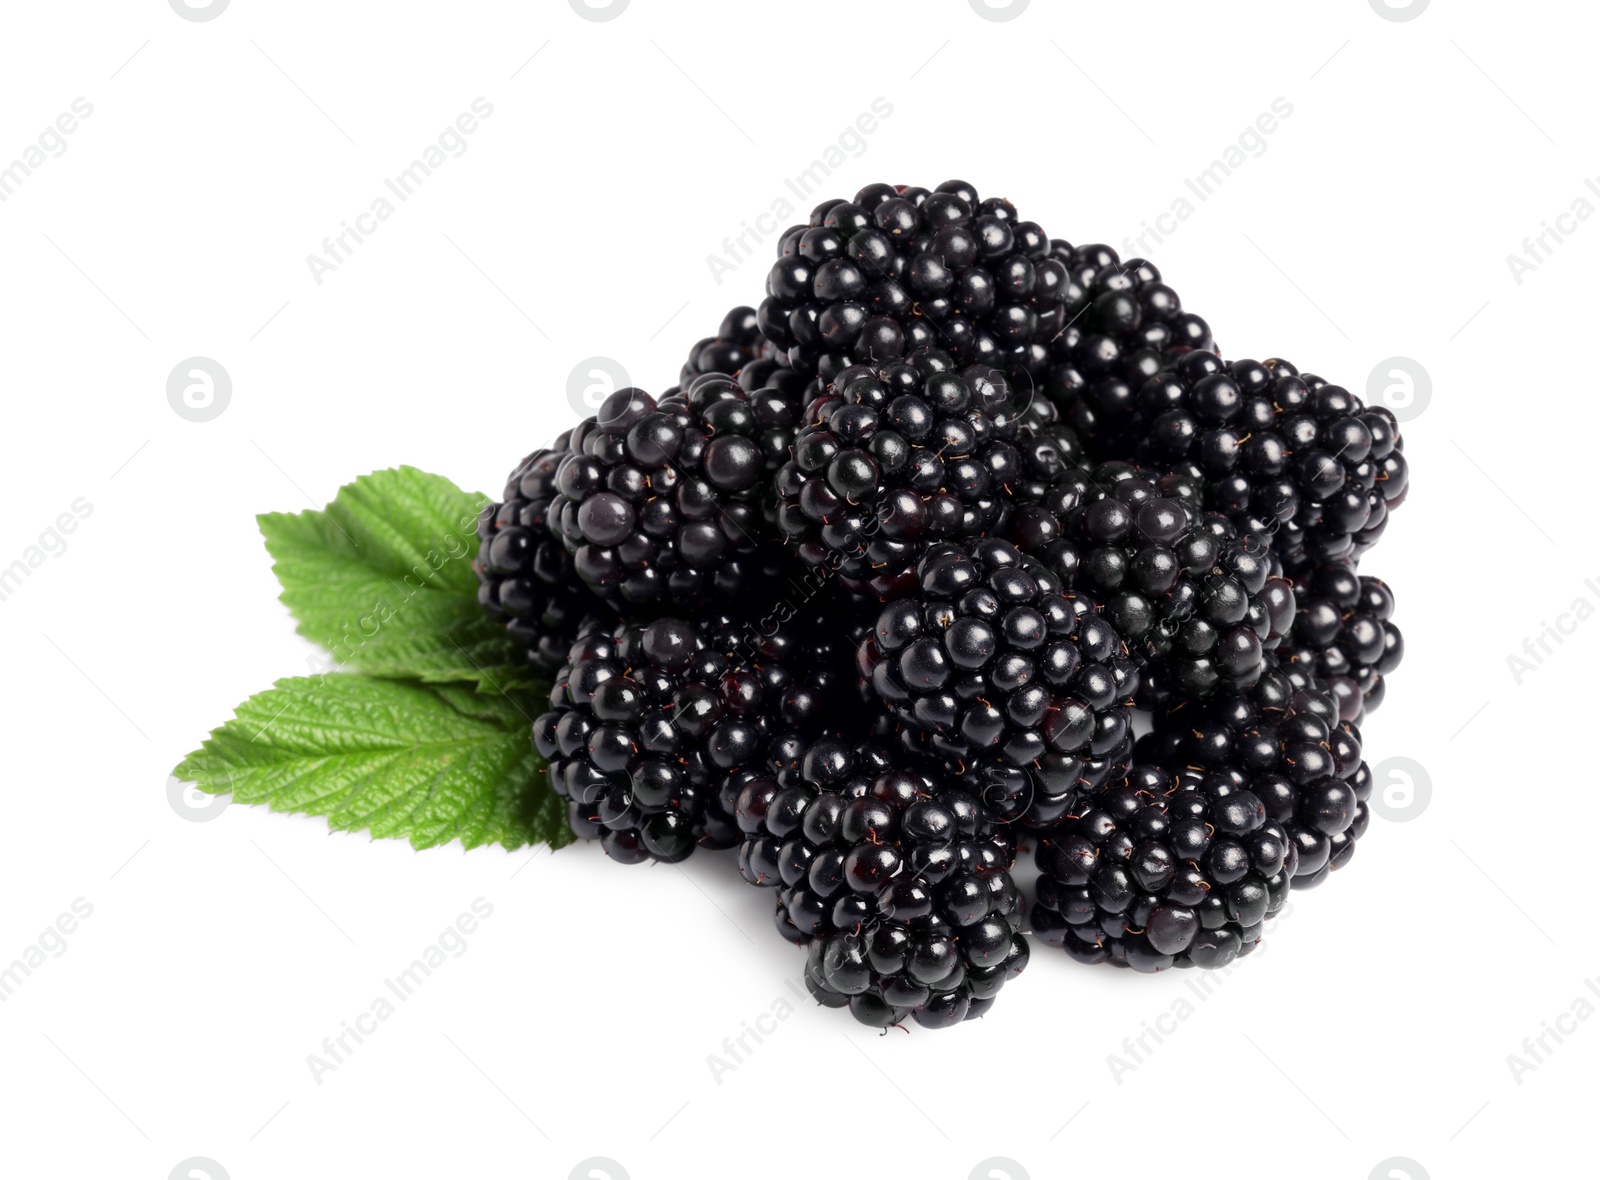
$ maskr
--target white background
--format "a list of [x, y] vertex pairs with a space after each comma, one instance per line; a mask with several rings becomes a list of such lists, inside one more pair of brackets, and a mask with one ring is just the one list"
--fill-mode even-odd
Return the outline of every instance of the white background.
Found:
[[[1600, 1021], [1588, 1020], [1519, 1082], [1506, 1062], [1600, 975], [1594, 944], [1592, 677], [1600, 624], [1585, 623], [1518, 685], [1506, 657], [1595, 587], [1593, 294], [1600, 219], [1585, 222], [1519, 283], [1506, 262], [1596, 178], [1592, 16], [1572, 5], [1436, 4], [1410, 21], [1383, 20], [1368, 3], [1034, 4], [1013, 21], [982, 20], [964, 0], [762, 5], [636, 1], [614, 21], [582, 20], [563, 0], [442, 6], [237, 0], [213, 21], [182, 20], [165, 1], [9, 4], [0, 33], [0, 164], [17, 156], [81, 96], [94, 112], [0, 207], [3, 566], [81, 497], [93, 512], [0, 608], [8, 756], [0, 882], [0, 964], [20, 954], [78, 897], [94, 912], [0, 1007], [0, 1170], [9, 1175], [166, 1177], [181, 1159], [206, 1156], [230, 1176], [561, 1176], [599, 1155], [615, 1177], [813, 1176], [825, 1168], [963, 1179], [990, 1156], [997, 1176], [1049, 1178], [1150, 1166], [1175, 1175], [1365, 1177], [1384, 1159], [1408, 1156], [1412, 1179], [1553, 1172], [1590, 1120]], [[604, 354], [652, 389], [672, 384], [686, 348], [737, 302], [757, 303], [775, 237], [718, 285], [706, 262], [880, 96], [894, 109], [820, 194], [847, 197], [864, 183], [969, 180], [1065, 238], [1124, 246], [1280, 96], [1294, 112], [1151, 256], [1233, 356], [1282, 355], [1360, 392], [1382, 358], [1411, 357], [1432, 377], [1432, 402], [1404, 428], [1415, 490], [1366, 568], [1394, 585], [1410, 652], [1366, 734], [1370, 759], [1413, 758], [1431, 777], [1432, 801], [1410, 823], [1376, 819], [1350, 867], [1312, 894], [1202, 1003], [1179, 971], [1151, 978], [1077, 965], [1045, 947], [981, 1023], [883, 1036], [804, 1003], [719, 1085], [706, 1058], [784, 996], [802, 958], [771, 931], [770, 897], [738, 883], [729, 858], [621, 869], [587, 845], [558, 853], [425, 852], [238, 805], [198, 824], [168, 805], [167, 771], [244, 697], [308, 666], [256, 532], [254, 513], [320, 505], [357, 473], [408, 462], [494, 494], [514, 460], [568, 422], [567, 375], [581, 358]], [[305, 1060], [478, 897], [494, 907], [467, 945], [337, 1070], [315, 1083]], [[494, 114], [423, 188], [319, 286], [305, 262], [479, 96]], [[195, 354], [226, 366], [234, 397], [221, 417], [197, 425], [168, 407], [167, 374]], [[1119, 1081], [1107, 1060], [1183, 996], [1196, 1011]]]

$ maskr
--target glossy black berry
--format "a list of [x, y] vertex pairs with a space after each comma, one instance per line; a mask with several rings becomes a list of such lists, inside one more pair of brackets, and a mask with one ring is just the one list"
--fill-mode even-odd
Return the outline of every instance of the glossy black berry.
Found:
[[749, 780], [778, 782], [796, 771], [805, 743], [819, 736], [851, 696], [850, 648], [814, 614], [803, 622], [779, 622], [769, 617], [717, 614], [695, 622], [674, 618], [622, 621], [598, 614], [586, 619], [551, 689], [550, 710], [534, 722], [535, 745], [548, 764], [550, 787], [565, 800], [574, 832], [600, 841], [608, 854], [631, 863], [645, 858], [683, 860], [699, 844], [723, 849], [740, 841], [735, 805]]
[[1042, 876], [1031, 918], [1035, 934], [1083, 963], [1109, 963], [1149, 973], [1177, 965], [1217, 968], [1256, 948], [1263, 922], [1284, 905], [1294, 870], [1293, 849], [1285, 831], [1253, 793], [1229, 777], [1145, 763], [1084, 800], [1075, 819], [1042, 839], [1035, 855]]
[[1129, 737], [1128, 701], [1137, 690], [1137, 679], [1117, 631], [1082, 600], [1063, 596], [1058, 580], [1007, 542], [985, 539], [963, 545], [932, 545], [917, 565], [915, 590], [883, 607], [858, 652], [858, 667], [876, 695], [901, 723], [911, 744], [988, 784], [990, 805], [1010, 820], [1026, 810], [1034, 790], [1052, 797], [1074, 788], [1088, 760], [1118, 753]]
[[1141, 704], [1149, 708], [1174, 695], [1202, 699], [1219, 692], [1250, 687], [1259, 678], [1265, 658], [1287, 635], [1294, 616], [1295, 595], [1288, 580], [1271, 577], [1272, 559], [1266, 540], [1244, 531], [1222, 514], [1204, 512], [1194, 491], [1175, 481], [1159, 488], [1148, 472], [1111, 461], [1090, 469], [1067, 469], [1046, 490], [1033, 514], [1049, 513], [1050, 527], [1041, 529], [1036, 515], [1017, 513], [1008, 527], [1019, 544], [1057, 575], [1067, 592], [1086, 597], [1114, 626], [1141, 668]]
[[687, 388], [700, 376], [711, 373], [724, 374], [736, 378], [744, 389], [751, 390], [762, 387], [770, 376], [785, 366], [786, 362], [778, 357], [778, 349], [763, 337], [755, 308], [744, 306], [732, 309], [723, 320], [715, 335], [698, 341], [691, 349], [679, 375], [679, 388]]
[[767, 390], [746, 391], [727, 375], [712, 373], [698, 378], [686, 391], [672, 391], [659, 401], [641, 390], [623, 389], [608, 397], [598, 412], [573, 430], [558, 469], [546, 519], [572, 555], [572, 567], [584, 584], [614, 608], [629, 610], [659, 604], [697, 612], [715, 601], [730, 601], [763, 579], [781, 582], [784, 564], [763, 508], [770, 471], [788, 454], [795, 416], [785, 397]]
[[570, 437], [563, 434], [552, 449], [536, 451], [522, 461], [508, 478], [502, 502], [488, 505], [479, 516], [477, 527], [479, 547], [473, 566], [479, 582], [478, 600], [487, 615], [501, 622], [539, 671], [551, 671], [563, 661], [584, 616], [600, 604], [574, 577], [571, 556], [548, 528], [546, 516], [556, 494], [555, 477]]
[[1065, 268], [1074, 311], [1065, 327], [1050, 340], [1048, 365], [1040, 377], [1040, 387], [1096, 458], [1121, 458], [1132, 452], [1129, 421], [1136, 396], [1146, 381], [1193, 351], [1211, 348], [1211, 331], [1205, 320], [1183, 309], [1179, 298], [1152, 263], [1138, 258], [1123, 260], [1109, 245], [1051, 242], [1049, 255]]
[[1341, 701], [1333, 690], [1313, 676], [1278, 667], [1275, 661], [1250, 695], [1231, 695], [1204, 706], [1178, 701], [1157, 714], [1154, 729], [1136, 745], [1136, 756], [1170, 769], [1225, 776], [1254, 795], [1300, 853], [1290, 873], [1294, 888], [1312, 887], [1350, 859], [1356, 839], [1366, 830], [1372, 778], [1364, 760], [1360, 729], [1340, 716]]
[[1125, 454], [1168, 471], [1203, 491], [1206, 508], [1227, 514], [1244, 528], [1269, 538], [1283, 566], [1293, 575], [1315, 565], [1358, 559], [1383, 534], [1389, 513], [1404, 501], [1409, 478], [1397, 424], [1386, 407], [1366, 407], [1357, 396], [1281, 359], [1222, 361], [1210, 352], [1191, 354], [1144, 382], [1120, 419], [1121, 431], [1093, 441], [1107, 458]]
[[1007, 386], [982, 367], [958, 374], [948, 354], [928, 350], [909, 362], [850, 366], [808, 408], [789, 463], [777, 474], [777, 527], [806, 564], [835, 572], [850, 592], [880, 600], [896, 597], [912, 587], [917, 561], [932, 543], [986, 535], [1001, 523], [1013, 488], [1030, 472], [1018, 443], [1028, 445], [1033, 438], [1019, 438], [1019, 419]]
[[1392, 617], [1396, 601], [1388, 585], [1376, 577], [1358, 574], [1351, 564], [1337, 563], [1310, 568], [1296, 579], [1300, 604], [1291, 638], [1280, 655], [1287, 669], [1316, 677], [1335, 694], [1344, 720], [1357, 722], [1383, 702], [1387, 676], [1398, 668], [1404, 656], [1404, 638]]
[[818, 373], [825, 385], [854, 363], [885, 364], [933, 347], [953, 357], [957, 364], [990, 363], [1011, 374], [1043, 374], [1049, 343], [1085, 307], [1085, 292], [1071, 281], [1065, 262], [1053, 256], [1049, 239], [1038, 225], [1020, 219], [1009, 201], [983, 198], [965, 181], [949, 181], [934, 190], [875, 184], [860, 190], [853, 201], [823, 201], [812, 213], [810, 227], [793, 227], [783, 236], [780, 257], [770, 270], [757, 321], [764, 334], [794, 368]]
[[983, 1013], [1005, 982], [1022, 972], [1030, 953], [1021, 929], [1021, 898], [1009, 872], [1015, 851], [1009, 834], [965, 786], [934, 768], [857, 731], [825, 736], [805, 750], [798, 781], [784, 787], [765, 779], [751, 779], [737, 800], [738, 823], [747, 836], [740, 853], [740, 869], [748, 882], [777, 889], [776, 924], [786, 938], [809, 946], [806, 979], [821, 1003], [849, 1008], [862, 1023], [883, 1027], [909, 1019], [925, 1027], [944, 1027]]

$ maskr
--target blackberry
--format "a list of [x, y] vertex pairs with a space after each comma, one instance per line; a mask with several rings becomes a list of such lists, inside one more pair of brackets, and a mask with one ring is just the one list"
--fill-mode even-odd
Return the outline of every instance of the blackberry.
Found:
[[1115, 250], [1103, 244], [1072, 245], [1059, 241], [1051, 243], [1051, 255], [1066, 267], [1077, 307], [1062, 331], [1050, 341], [1050, 362], [1040, 381], [1042, 390], [1096, 458], [1125, 457], [1130, 448], [1129, 415], [1134, 400], [1147, 380], [1192, 352], [1212, 348], [1211, 330], [1204, 319], [1183, 309], [1179, 295], [1162, 280], [1159, 270], [1144, 258], [1121, 260]]
[[568, 802], [569, 821], [577, 836], [599, 840], [608, 855], [627, 864], [650, 858], [674, 862], [690, 855], [697, 843], [720, 849], [740, 841], [730, 806], [749, 773], [776, 774], [799, 759], [805, 741], [821, 732], [852, 679], [849, 649], [812, 621], [769, 627], [721, 613], [697, 622], [665, 617], [644, 623], [595, 614], [586, 619], [552, 690], [550, 711], [534, 720], [535, 747], [547, 761], [553, 789]]
[[502, 502], [487, 506], [478, 519], [479, 550], [472, 566], [479, 580], [479, 601], [486, 614], [504, 624], [512, 638], [525, 647], [534, 666], [543, 671], [553, 670], [565, 657], [583, 617], [599, 604], [574, 578], [571, 557], [549, 530], [545, 517], [555, 494], [555, 473], [570, 438], [564, 433], [551, 449], [541, 449], [526, 457], [508, 477]]
[[664, 604], [691, 612], [738, 595], [776, 571], [764, 542], [773, 538], [763, 508], [764, 475], [787, 457], [794, 423], [794, 407], [778, 390], [745, 391], [726, 375], [713, 373], [699, 377], [684, 391], [671, 390], [659, 400], [638, 389], [619, 390], [571, 432], [567, 453], [556, 472], [556, 492], [548, 512], [550, 527], [572, 553], [575, 572], [592, 591], [618, 610]]
[[774, 346], [762, 337], [754, 308], [742, 306], [731, 310], [723, 320], [715, 335], [696, 342], [680, 372], [679, 388], [687, 388], [700, 376], [713, 373], [736, 376], [745, 390], [760, 388], [780, 366]]
[[825, 200], [812, 211], [807, 225], [791, 227], [782, 237], [758, 316], [762, 334], [785, 353], [793, 367], [817, 371], [825, 383], [853, 363], [887, 363], [932, 347], [952, 355], [959, 364], [989, 363], [1011, 372], [1042, 373], [1048, 358], [1047, 345], [1081, 308], [1085, 293], [1073, 285], [1063, 262], [1051, 255], [1052, 243], [1037, 223], [1021, 220], [1013, 204], [1001, 198], [982, 198], [964, 181], [947, 181], [935, 190], [873, 183], [850, 200]]
[[1219, 968], [1258, 946], [1264, 921], [1280, 910], [1288, 895], [1297, 853], [1282, 824], [1271, 817], [1263, 801], [1235, 776], [1144, 764], [1133, 767], [1124, 779], [1088, 797], [1072, 823], [1041, 838], [1035, 857], [1041, 873], [1031, 917], [1034, 934], [1084, 963], [1104, 962], [1149, 973], [1177, 965]]
[[1369, 819], [1365, 804], [1373, 786], [1355, 727], [1338, 722], [1335, 700], [1324, 689], [1296, 690], [1283, 672], [1273, 668], [1250, 697], [1234, 695], [1204, 707], [1187, 702], [1171, 708], [1136, 746], [1137, 765], [1124, 780], [1085, 798], [1073, 820], [1041, 839], [1035, 858], [1041, 872], [1032, 918], [1034, 933], [1082, 962], [1104, 962], [1148, 972], [1178, 966], [1221, 967], [1258, 947], [1266, 920], [1280, 911], [1291, 889], [1314, 886], [1347, 862]]
[[1010, 798], [1026, 795], [1029, 780], [1037, 779], [1052, 796], [1072, 788], [1082, 771], [1082, 759], [1104, 756], [1122, 744], [1129, 734], [1128, 702], [1137, 690], [1137, 675], [1114, 628], [1081, 601], [1065, 598], [1055, 577], [1004, 540], [982, 539], [964, 546], [942, 544], [931, 547], [917, 566], [917, 589], [882, 608], [873, 631], [858, 647], [857, 666], [876, 695], [910, 731], [925, 734], [929, 752], [992, 785], [1011, 784]]
[[1140, 440], [1132, 450], [1137, 459], [1172, 470], [1204, 487], [1208, 507], [1226, 513], [1249, 529], [1269, 536], [1287, 571], [1296, 574], [1311, 565], [1356, 559], [1382, 536], [1390, 512], [1404, 501], [1409, 476], [1396, 419], [1384, 406], [1366, 407], [1359, 397], [1281, 360], [1224, 362], [1210, 353], [1194, 353], [1145, 383], [1134, 407], [1131, 427]]
[[1203, 707], [1181, 702], [1157, 717], [1154, 730], [1136, 744], [1136, 757], [1171, 768], [1187, 768], [1203, 774], [1220, 773], [1242, 781], [1265, 804], [1270, 818], [1281, 824], [1299, 853], [1291, 876], [1294, 889], [1314, 887], [1348, 862], [1370, 819], [1367, 804], [1374, 780], [1363, 758], [1359, 727], [1340, 718], [1339, 702], [1333, 691], [1314, 677], [1274, 666], [1249, 697], [1232, 696]]
[[1357, 722], [1382, 703], [1386, 690], [1385, 677], [1399, 667], [1405, 652], [1401, 631], [1391, 618], [1395, 603], [1391, 589], [1377, 577], [1358, 576], [1354, 569], [1339, 564], [1318, 567], [1299, 577], [1300, 603], [1290, 644], [1282, 654], [1285, 666], [1312, 674], [1335, 694], [1344, 720]]
[[1141, 665], [1142, 706], [1152, 707], [1173, 693], [1203, 698], [1220, 689], [1244, 689], [1260, 678], [1265, 653], [1280, 644], [1294, 618], [1295, 597], [1289, 580], [1271, 577], [1271, 556], [1265, 539], [1240, 529], [1223, 514], [1201, 512], [1196, 492], [1168, 481], [1166, 494], [1130, 464], [1109, 462], [1090, 470], [1068, 470], [1051, 486], [1038, 505], [1017, 509], [1007, 529], [1021, 548], [1039, 558], [1069, 592], [1087, 596], [1103, 612]]
[[737, 820], [746, 837], [739, 864], [748, 881], [778, 889], [777, 923], [786, 938], [809, 946], [807, 981], [814, 995], [830, 1007], [847, 1005], [861, 1022], [882, 1027], [909, 1018], [926, 1027], [943, 1027], [984, 1013], [1004, 983], [1021, 972], [1030, 953], [1021, 928], [1021, 897], [1009, 872], [1015, 848], [974, 795], [933, 768], [914, 766], [880, 743], [831, 736], [815, 742], [804, 755], [800, 783], [785, 787], [770, 779], [752, 779], [738, 799]]
[[850, 592], [883, 600], [904, 594], [914, 582], [916, 562], [929, 544], [943, 540], [981, 536], [1002, 521], [1009, 487], [1023, 477], [1023, 458], [1015, 443], [1018, 423], [1004, 383], [990, 380], [986, 370], [955, 373], [949, 356], [931, 349], [909, 362], [849, 366], [807, 408], [791, 459], [777, 474], [777, 525], [807, 565], [831, 568]]

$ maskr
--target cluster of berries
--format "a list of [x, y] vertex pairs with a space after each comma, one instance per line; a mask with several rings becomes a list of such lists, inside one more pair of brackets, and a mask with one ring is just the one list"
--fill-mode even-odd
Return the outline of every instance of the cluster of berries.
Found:
[[[1395, 417], [1282, 359], [1228, 361], [1150, 262], [1049, 237], [1010, 203], [955, 180], [931, 189], [877, 184], [821, 205], [782, 236], [760, 307], [739, 307], [691, 350], [676, 386], [655, 395], [630, 387], [519, 465], [480, 522], [480, 597], [553, 684], [533, 737], [574, 831], [623, 863], [682, 860], [698, 849], [735, 849], [739, 875], [774, 894], [777, 931], [807, 949], [806, 978], [815, 998], [872, 1025], [944, 1026], [982, 1015], [1029, 960], [1024, 928], [1077, 959], [1153, 971], [1172, 966], [1219, 967], [1254, 949], [1291, 890], [1315, 885], [1348, 863], [1367, 825], [1371, 783], [1358, 726], [1404, 653], [1389, 587], [1355, 569], [1406, 495], [1408, 474]], [[1020, 850], [1040, 869], [1034, 897], [1024, 899], [1012, 871]]]

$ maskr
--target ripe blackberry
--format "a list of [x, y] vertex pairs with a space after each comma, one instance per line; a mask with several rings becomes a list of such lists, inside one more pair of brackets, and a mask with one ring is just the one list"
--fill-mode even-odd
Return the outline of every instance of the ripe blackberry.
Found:
[[761, 335], [755, 309], [742, 305], [731, 310], [723, 320], [715, 336], [702, 339], [693, 346], [680, 373], [679, 388], [687, 388], [701, 375], [715, 373], [738, 377], [742, 387], [749, 390], [761, 387], [780, 366], [776, 357], [777, 349]]
[[728, 848], [740, 840], [729, 806], [746, 772], [775, 773], [799, 758], [803, 742], [820, 733], [851, 683], [849, 649], [812, 620], [770, 626], [720, 613], [696, 623], [674, 618], [622, 622], [601, 614], [586, 619], [551, 692], [551, 709], [534, 721], [535, 745], [548, 764], [553, 789], [567, 801], [570, 825], [581, 838], [599, 839], [608, 855], [623, 862], [683, 860], [697, 844]]
[[1374, 780], [1362, 756], [1361, 733], [1354, 723], [1340, 720], [1338, 699], [1331, 690], [1313, 677], [1274, 666], [1249, 697], [1233, 696], [1202, 706], [1178, 703], [1156, 718], [1155, 729], [1136, 745], [1136, 756], [1143, 761], [1238, 779], [1263, 801], [1270, 818], [1281, 824], [1299, 854], [1291, 882], [1296, 889], [1313, 887], [1348, 862], [1370, 819], [1367, 804]]
[[1404, 656], [1404, 637], [1391, 618], [1395, 603], [1391, 589], [1377, 577], [1360, 576], [1347, 565], [1319, 566], [1297, 579], [1300, 598], [1291, 641], [1281, 656], [1286, 667], [1311, 673], [1336, 695], [1343, 720], [1358, 722], [1382, 703], [1386, 691], [1384, 678], [1398, 668]]
[[596, 599], [574, 580], [571, 557], [549, 530], [545, 517], [555, 494], [555, 473], [570, 438], [564, 433], [550, 450], [541, 449], [526, 457], [508, 477], [502, 502], [487, 506], [478, 519], [479, 550], [472, 566], [479, 580], [479, 601], [486, 614], [504, 624], [512, 638], [525, 647], [534, 666], [543, 671], [554, 670], [566, 656], [583, 616], [598, 606]]
[[1038, 557], [1070, 593], [1087, 596], [1106, 616], [1141, 665], [1142, 706], [1151, 707], [1173, 693], [1202, 698], [1220, 689], [1245, 689], [1260, 677], [1265, 653], [1279, 644], [1293, 622], [1295, 598], [1287, 579], [1269, 577], [1271, 561], [1267, 543], [1258, 535], [1240, 530], [1224, 515], [1202, 512], [1194, 490], [1168, 482], [1166, 495], [1137, 468], [1112, 461], [1090, 470], [1068, 470], [1049, 488], [1038, 505], [1017, 509], [1007, 528], [1021, 549]]
[[1314, 886], [1347, 862], [1368, 821], [1366, 802], [1373, 785], [1354, 726], [1338, 723], [1335, 699], [1323, 688], [1296, 689], [1287, 674], [1273, 666], [1249, 696], [1231, 695], [1206, 706], [1184, 701], [1157, 717], [1155, 729], [1136, 743], [1137, 765], [1124, 780], [1086, 798], [1072, 819], [1042, 839], [1035, 858], [1041, 871], [1032, 918], [1034, 933], [1078, 959], [1153, 972], [1176, 966], [1220, 967], [1257, 948], [1265, 921], [1279, 911], [1291, 889]]
[[1124, 779], [1088, 797], [1074, 821], [1041, 838], [1035, 857], [1041, 873], [1031, 916], [1034, 934], [1084, 963], [1104, 962], [1149, 973], [1177, 965], [1219, 968], [1258, 946], [1264, 921], [1280, 910], [1289, 893], [1297, 852], [1285, 829], [1241, 776], [1144, 764], [1133, 767]]
[[1366, 407], [1359, 397], [1281, 360], [1224, 362], [1211, 353], [1195, 353], [1145, 382], [1131, 411], [1131, 431], [1140, 440], [1132, 450], [1137, 459], [1175, 471], [1205, 487], [1207, 507], [1224, 512], [1250, 530], [1268, 535], [1286, 570], [1296, 574], [1309, 565], [1356, 559], [1381, 537], [1389, 512], [1403, 503], [1409, 478], [1397, 423], [1386, 407]]
[[1183, 309], [1178, 294], [1162, 280], [1158, 269], [1145, 259], [1121, 260], [1115, 250], [1103, 244], [1072, 245], [1058, 240], [1051, 243], [1051, 255], [1066, 267], [1075, 308], [1063, 330], [1050, 341], [1050, 363], [1041, 378], [1041, 388], [1096, 458], [1124, 457], [1128, 452], [1128, 416], [1132, 404], [1145, 381], [1191, 352], [1212, 348], [1211, 330], [1204, 319]]
[[1051, 795], [1068, 790], [1081, 774], [1081, 759], [1102, 757], [1116, 750], [1129, 734], [1128, 702], [1137, 690], [1137, 676], [1113, 627], [1081, 601], [1064, 597], [1054, 577], [1006, 541], [983, 539], [964, 545], [933, 545], [917, 565], [917, 589], [882, 608], [873, 631], [858, 647], [857, 666], [876, 695], [910, 731], [924, 733], [929, 751], [963, 772], [1025, 792], [1027, 779], [1037, 779]]
[[1023, 458], [1015, 443], [1018, 422], [1004, 384], [988, 379], [987, 369], [957, 374], [946, 354], [928, 349], [909, 361], [849, 366], [807, 408], [791, 459], [778, 473], [777, 527], [808, 565], [833, 569], [849, 592], [882, 600], [904, 594], [913, 583], [916, 563], [929, 544], [943, 540], [981, 536], [1001, 522], [1010, 485], [1023, 477]]
[[794, 424], [794, 407], [779, 390], [744, 391], [726, 374], [701, 375], [685, 391], [672, 390], [659, 400], [638, 389], [618, 390], [571, 432], [567, 453], [556, 472], [556, 492], [548, 512], [550, 527], [572, 553], [575, 572], [592, 591], [619, 610], [659, 604], [695, 612], [714, 600], [727, 602], [775, 571], [764, 542], [773, 536], [763, 514], [764, 474], [787, 458]]
[[[1097, 753], [1085, 748], [1073, 754], [1051, 753], [1025, 768], [1013, 765], [1002, 756], [991, 753], [974, 759], [951, 756], [942, 737], [899, 718], [873, 693], [867, 680], [860, 686], [871, 698], [868, 707], [882, 711], [873, 732], [891, 741], [904, 755], [911, 754], [918, 765], [938, 768], [978, 797], [987, 815], [1015, 838], [1025, 831], [1053, 830], [1071, 813], [1084, 795], [1125, 774], [1130, 766], [1135, 742], [1131, 730], [1116, 745]], [[1118, 654], [1109, 663], [1118, 698], [1128, 704], [1139, 690], [1137, 665], [1132, 659]], [[858, 650], [858, 669], [864, 665], [863, 654]]]
[[826, 383], [853, 363], [887, 363], [931, 346], [952, 355], [959, 364], [990, 363], [1010, 372], [1042, 373], [1048, 358], [1046, 346], [1081, 308], [1085, 293], [1071, 284], [1065, 264], [1051, 254], [1052, 242], [1036, 223], [1021, 220], [1014, 206], [1002, 198], [981, 199], [971, 184], [950, 180], [934, 190], [874, 183], [861, 190], [852, 201], [828, 200], [817, 205], [805, 226], [793, 226], [783, 235], [758, 316], [763, 336], [785, 352], [794, 367], [818, 372]]
[[739, 865], [748, 882], [778, 889], [777, 924], [786, 938], [810, 946], [806, 976], [814, 996], [829, 1006], [849, 1006], [858, 1020], [881, 1027], [909, 1018], [926, 1027], [943, 1027], [984, 1013], [1005, 981], [1021, 972], [1029, 956], [1021, 925], [1020, 895], [1009, 872], [1015, 847], [973, 794], [932, 768], [916, 765], [879, 743], [835, 736], [814, 742], [803, 758], [800, 783], [785, 787], [765, 777], [748, 782], [737, 801], [737, 822], [746, 835]]

